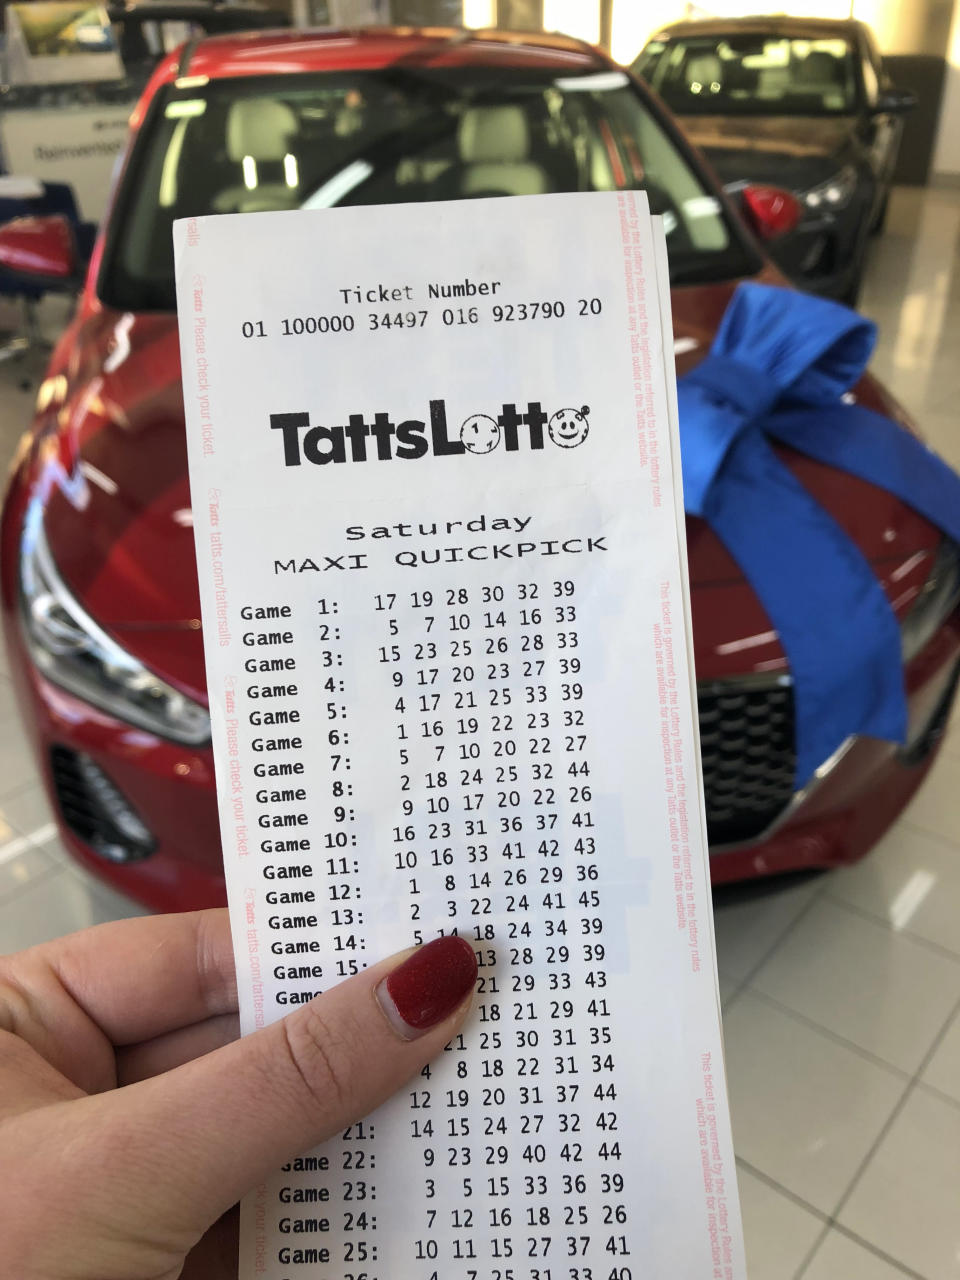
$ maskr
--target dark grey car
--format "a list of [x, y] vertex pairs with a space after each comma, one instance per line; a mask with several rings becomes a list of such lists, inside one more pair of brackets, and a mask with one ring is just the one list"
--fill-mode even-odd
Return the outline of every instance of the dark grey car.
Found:
[[914, 104], [914, 95], [896, 90], [886, 76], [874, 38], [867, 25], [857, 21], [757, 17], [674, 23], [653, 36], [632, 66], [668, 104], [691, 140], [705, 152], [724, 185], [731, 193], [748, 184], [767, 184], [792, 190], [802, 204], [803, 216], [796, 230], [769, 247], [778, 264], [798, 285], [854, 303], [859, 290], [869, 234], [882, 226], [905, 113]]

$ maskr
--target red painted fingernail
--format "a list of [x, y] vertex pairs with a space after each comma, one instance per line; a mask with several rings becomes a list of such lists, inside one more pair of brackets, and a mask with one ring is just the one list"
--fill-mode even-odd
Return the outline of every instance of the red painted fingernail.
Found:
[[392, 1027], [403, 1039], [412, 1040], [443, 1021], [462, 1003], [475, 984], [478, 966], [475, 954], [469, 942], [457, 936], [446, 936], [425, 944], [387, 976], [376, 988], [376, 998]]

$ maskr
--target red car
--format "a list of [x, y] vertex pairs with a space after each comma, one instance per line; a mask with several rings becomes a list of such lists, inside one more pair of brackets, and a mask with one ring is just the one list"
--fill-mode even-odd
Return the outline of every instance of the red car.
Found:
[[[676, 345], [680, 373], [703, 356], [739, 279], [779, 279], [739, 216], [651, 94], [596, 50], [567, 38], [433, 31], [276, 34], [216, 37], [189, 44], [159, 65], [133, 117], [131, 139], [73, 321], [56, 347], [13, 468], [2, 519], [2, 609], [12, 673], [65, 842], [79, 860], [118, 888], [158, 909], [182, 909], [224, 901], [186, 459], [171, 244], [171, 220], [193, 214], [644, 186], [669, 233]], [[960, 557], [936, 529], [880, 489], [783, 450], [788, 465], [870, 558], [901, 622], [910, 710], [910, 743], [905, 749], [872, 740], [850, 741], [795, 795], [791, 676], [776, 634], [740, 571], [705, 524], [691, 518], [688, 528], [706, 801], [715, 881], [850, 861], [863, 855], [897, 814], [924, 776], [952, 699], [960, 655]], [[76, 270], [64, 224], [42, 220], [0, 231], [0, 260], [57, 278]], [[795, 217], [790, 196], [749, 190], [743, 209], [762, 235]], [[863, 403], [904, 421], [903, 413], [876, 382], [866, 377], [856, 392]]]

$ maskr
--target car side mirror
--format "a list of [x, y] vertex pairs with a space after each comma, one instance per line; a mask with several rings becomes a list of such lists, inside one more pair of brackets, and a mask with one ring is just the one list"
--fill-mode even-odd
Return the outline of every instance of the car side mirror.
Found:
[[803, 210], [799, 201], [791, 192], [776, 187], [756, 184], [749, 184], [741, 188], [740, 195], [743, 211], [750, 226], [761, 239], [768, 241], [775, 239], [794, 229], [801, 220]]
[[40, 217], [25, 217], [12, 220], [0, 226], [0, 268], [23, 277], [26, 281], [52, 289], [69, 287], [77, 283], [79, 264], [75, 236], [70, 222], [60, 214]]
[[917, 104], [917, 96], [913, 91], [893, 88], [880, 92], [877, 102], [871, 108], [871, 114], [905, 114], [912, 110]]

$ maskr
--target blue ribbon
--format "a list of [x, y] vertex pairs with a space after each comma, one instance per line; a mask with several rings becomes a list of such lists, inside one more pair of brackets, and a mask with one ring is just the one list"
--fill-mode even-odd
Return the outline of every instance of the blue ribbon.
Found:
[[740, 285], [726, 311], [710, 351], [702, 363], [678, 382], [685, 510], [705, 519], [736, 559], [779, 634], [794, 680], [796, 735], [796, 786], [801, 786], [852, 733], [904, 743], [908, 729], [899, 623], [873, 570], [847, 534], [794, 477], [773, 451], [767, 437], [890, 491], [954, 539], [960, 542], [960, 477], [905, 429], [883, 416], [840, 399], [864, 371], [876, 339], [875, 325], [838, 303], [776, 287], [749, 283]]

